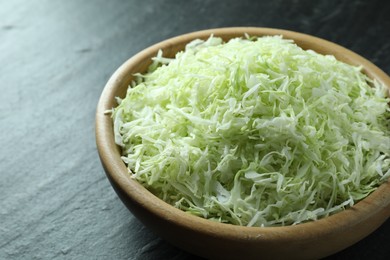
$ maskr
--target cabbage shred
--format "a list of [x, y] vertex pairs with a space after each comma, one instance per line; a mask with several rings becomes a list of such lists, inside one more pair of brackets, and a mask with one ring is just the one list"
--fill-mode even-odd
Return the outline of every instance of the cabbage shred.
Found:
[[211, 36], [207, 41], [197, 40], [190, 43], [172, 59], [166, 58], [159, 52], [146, 74], [136, 74], [136, 80], [129, 88], [126, 96], [112, 112], [116, 143], [122, 147], [123, 154], [122, 159], [127, 164], [130, 174], [158, 197], [184, 211], [219, 222], [250, 226], [275, 226], [290, 225], [318, 219], [351, 206], [368, 195], [390, 176], [390, 137], [389, 123], [390, 113], [386, 86], [363, 75], [360, 68], [337, 61], [333, 56], [318, 54], [310, 50], [303, 50], [291, 41], [278, 36], [255, 38], [235, 38], [225, 43], [219, 38]]

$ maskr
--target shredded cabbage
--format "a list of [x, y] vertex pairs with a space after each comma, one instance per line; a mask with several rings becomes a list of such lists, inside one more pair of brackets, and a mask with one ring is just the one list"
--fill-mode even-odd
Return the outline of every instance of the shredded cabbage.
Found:
[[386, 86], [369, 78], [361, 72], [361, 68], [345, 64], [328, 55], [322, 55], [310, 50], [303, 50], [291, 41], [278, 36], [255, 38], [235, 38], [225, 43], [219, 38], [211, 36], [207, 41], [196, 40], [188, 44], [174, 59], [166, 58], [159, 52], [146, 74], [136, 74], [136, 80], [129, 88], [126, 96], [112, 112], [116, 143], [122, 147], [123, 154], [122, 159], [127, 164], [130, 174], [158, 197], [184, 211], [219, 222], [250, 226], [273, 226], [290, 225], [318, 219], [351, 206], [368, 195], [390, 176], [390, 135], [389, 124], [390, 112]]

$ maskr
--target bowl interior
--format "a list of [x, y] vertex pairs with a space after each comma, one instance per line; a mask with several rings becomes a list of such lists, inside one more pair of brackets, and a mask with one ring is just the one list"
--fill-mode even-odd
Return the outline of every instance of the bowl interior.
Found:
[[[160, 48], [166, 57], [174, 57], [177, 52], [184, 49], [185, 45], [192, 40], [199, 38], [206, 39], [211, 35], [222, 37], [225, 41], [235, 37], [242, 37], [246, 33], [253, 36], [274, 35], [281, 35], [285, 38], [294, 40], [296, 44], [304, 49], [311, 49], [319, 53], [334, 55], [337, 59], [352, 65], [363, 67], [363, 72], [367, 74], [370, 78], [377, 79], [390, 88], [390, 79], [384, 72], [368, 61], [355, 53], [333, 43], [308, 35], [289, 31], [265, 28], [239, 27], [206, 30], [183, 35], [163, 41], [140, 52], [124, 63], [112, 76], [104, 89], [97, 108], [96, 121], [96, 136], [99, 155], [108, 177], [119, 196], [129, 209], [148, 226], [173, 243], [185, 249], [207, 257], [213, 256], [211, 252], [206, 252], [209, 247], [202, 242], [207, 241], [212, 246], [215, 252], [226, 249], [225, 243], [234, 241], [237, 247], [235, 252], [240, 251], [240, 247], [250, 245], [267, 251], [274, 250], [289, 253], [297, 249], [305, 256], [321, 257], [338, 251], [356, 242], [373, 231], [390, 216], [390, 186], [387, 181], [374, 192], [351, 208], [320, 220], [292, 226], [259, 228], [260, 227], [244, 227], [213, 222], [199, 217], [193, 216], [175, 208], [156, 197], [136, 181], [130, 178], [126, 167], [120, 158], [120, 149], [115, 145], [111, 116], [104, 113], [117, 105], [114, 97], [124, 97], [134, 73], [145, 72], [152, 60]], [[191, 248], [183, 237], [190, 232], [195, 238], [203, 239], [201, 243], [192, 241]], [[285, 243], [285, 249], [279, 249], [281, 241]], [[314, 242], [316, 246], [315, 250], [309, 248]], [[215, 239], [220, 240], [220, 244], [215, 244]]]

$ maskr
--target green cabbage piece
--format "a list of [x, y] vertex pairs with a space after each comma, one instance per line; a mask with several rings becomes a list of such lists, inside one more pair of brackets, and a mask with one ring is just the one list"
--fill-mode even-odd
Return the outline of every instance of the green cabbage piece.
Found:
[[369, 78], [361, 72], [361, 68], [345, 64], [328, 55], [322, 55], [310, 50], [305, 51], [291, 41], [278, 36], [255, 38], [235, 38], [225, 43], [219, 38], [211, 36], [207, 41], [196, 40], [188, 44], [184, 51], [178, 53], [174, 59], [164, 58], [160, 51], [146, 74], [136, 74], [136, 80], [129, 88], [126, 96], [112, 112], [116, 143], [122, 147], [124, 161], [128, 167], [129, 174], [157, 196], [178, 208], [190, 213], [219, 222], [250, 226], [275, 226], [290, 225], [318, 219], [349, 207], [367, 196], [390, 176], [389, 100], [386, 87], [382, 84]]

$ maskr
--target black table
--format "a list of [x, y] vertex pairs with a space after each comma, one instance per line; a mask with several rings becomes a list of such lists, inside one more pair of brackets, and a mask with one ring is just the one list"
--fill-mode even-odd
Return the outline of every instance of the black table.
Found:
[[[386, 72], [390, 73], [390, 1], [313, 1], [309, 0], [281, 1], [247, 1], [243, 0], [217, 1], [104, 1], [0, 0], [0, 233], [0, 259], [198, 259], [164, 242], [142, 225], [123, 205], [117, 197], [106, 178], [97, 155], [94, 133], [94, 115], [97, 102], [104, 85], [113, 71], [128, 58], [145, 47], [167, 38], [195, 30], [218, 27], [239, 26], [252, 26], [282, 28], [307, 33], [338, 43], [360, 54], [373, 62]], [[329, 259], [390, 259], [390, 222], [388, 221], [374, 233], [360, 242]]]

